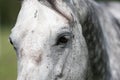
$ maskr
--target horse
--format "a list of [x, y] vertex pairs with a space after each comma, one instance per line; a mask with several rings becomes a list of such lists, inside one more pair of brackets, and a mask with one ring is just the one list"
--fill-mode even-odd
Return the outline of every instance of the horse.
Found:
[[104, 5], [104, 9], [106, 9], [110, 11], [114, 17], [116, 17], [120, 22], [120, 14], [119, 16], [120, 10], [120, 2], [114, 2], [110, 1], [112, 2], [99, 2], [103, 7]]
[[16, 52], [18, 67], [18, 73], [17, 80], [120, 80], [120, 62], [119, 64], [120, 58], [120, 25], [119, 21], [110, 11], [105, 9], [102, 5], [98, 3], [93, 0], [22, 0], [22, 5], [15, 25], [11, 32], [9, 39], [11, 44], [12, 44]]

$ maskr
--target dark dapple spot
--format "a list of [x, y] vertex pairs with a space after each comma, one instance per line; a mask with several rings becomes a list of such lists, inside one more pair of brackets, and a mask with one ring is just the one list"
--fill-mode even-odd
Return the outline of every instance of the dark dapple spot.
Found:
[[62, 73], [60, 74], [55, 77], [55, 80], [58, 80], [63, 77], [63, 74]]
[[35, 52], [36, 54], [32, 56], [33, 59], [38, 66], [42, 60], [42, 56], [43, 54], [40, 49], [39, 51]]
[[21, 38], [24, 39], [28, 32], [28, 30], [26, 30], [22, 32]]
[[20, 50], [19, 57], [22, 58], [25, 54], [24, 53], [24, 49], [22, 47]]
[[61, 72], [60, 74], [56, 76], [59, 78], [62, 78], [63, 76], [63, 74]]
[[34, 33], [36, 31], [33, 30], [30, 32]]

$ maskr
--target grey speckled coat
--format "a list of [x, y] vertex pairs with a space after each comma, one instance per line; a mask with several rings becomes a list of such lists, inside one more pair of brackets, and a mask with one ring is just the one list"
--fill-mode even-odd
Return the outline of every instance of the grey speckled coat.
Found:
[[[20, 14], [19, 14], [17, 22], [15, 26], [12, 30], [12, 32], [10, 36], [10, 40], [13, 45], [14, 46], [17, 53], [18, 63], [18, 76], [17, 80], [120, 80], [120, 24], [116, 17], [114, 17], [112, 13], [104, 6], [103, 5], [91, 0], [24, 0]], [[50, 18], [48, 18], [48, 15], [51, 15]], [[53, 28], [53, 25], [57, 27]], [[48, 12], [49, 13], [45, 13], [43, 12]], [[49, 27], [45, 27], [48, 26], [49, 24]], [[65, 23], [68, 22], [67, 24]]]

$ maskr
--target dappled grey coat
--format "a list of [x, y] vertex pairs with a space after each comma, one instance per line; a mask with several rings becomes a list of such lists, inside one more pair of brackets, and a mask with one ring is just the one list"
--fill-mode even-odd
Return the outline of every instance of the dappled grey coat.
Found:
[[[101, 4], [94, 2], [96, 1], [90, 0], [24, 0], [23, 2], [23, 6], [20, 13], [19, 18], [16, 24], [11, 33], [10, 38], [11, 43], [13, 44], [18, 56], [18, 79], [16, 80], [120, 80], [120, 27], [120, 23], [111, 11]], [[58, 24], [54, 28], [53, 24]], [[46, 13], [48, 9], [49, 11], [50, 12]], [[50, 19], [48, 18], [52, 16], [52, 18]], [[48, 32], [50, 31], [51, 28], [52, 32]], [[50, 14], [51, 16], [47, 16]], [[48, 22], [53, 21], [50, 23]], [[69, 21], [69, 23], [66, 22]], [[55, 43], [54, 45], [52, 44]]]

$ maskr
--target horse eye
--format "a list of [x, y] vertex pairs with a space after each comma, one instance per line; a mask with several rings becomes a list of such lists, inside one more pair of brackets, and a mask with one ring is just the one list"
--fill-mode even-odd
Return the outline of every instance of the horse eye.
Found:
[[68, 36], [63, 36], [59, 38], [57, 43], [58, 45], [61, 44], [66, 44], [67, 43], [69, 39]]
[[71, 39], [71, 35], [69, 34], [62, 34], [64, 35], [60, 35], [57, 40], [56, 45], [63, 45], [67, 44], [70, 39]]

